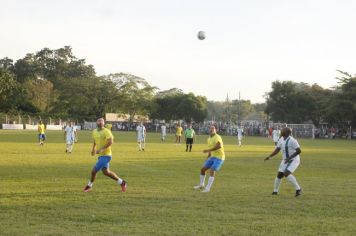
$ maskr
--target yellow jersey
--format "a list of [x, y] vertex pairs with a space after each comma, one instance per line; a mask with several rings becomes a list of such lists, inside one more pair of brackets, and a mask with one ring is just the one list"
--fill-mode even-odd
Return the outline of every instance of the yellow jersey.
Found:
[[178, 136], [182, 136], [183, 128], [182, 127], [178, 127], [176, 130], [176, 135]]
[[224, 151], [223, 142], [221, 136], [217, 134], [213, 135], [215, 136], [209, 137], [207, 140], [209, 150], [210, 149], [215, 147], [218, 142], [220, 143], [221, 147], [220, 149], [213, 151], [211, 151], [211, 157], [215, 157], [221, 159], [221, 160], [225, 160], [225, 155]]
[[43, 124], [39, 124], [38, 126], [38, 130], [39, 134], [45, 134], [45, 125]]
[[[106, 128], [102, 128], [101, 130], [97, 129], [93, 130], [92, 137], [96, 145], [96, 149], [98, 150], [102, 148], [107, 144], [109, 139], [112, 138], [112, 139], [114, 138], [110, 130]], [[110, 146], [99, 153], [99, 156], [110, 156], [112, 155], [111, 146]]]

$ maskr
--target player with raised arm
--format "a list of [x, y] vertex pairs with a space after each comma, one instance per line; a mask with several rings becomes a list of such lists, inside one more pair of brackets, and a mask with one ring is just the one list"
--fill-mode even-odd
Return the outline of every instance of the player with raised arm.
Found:
[[282, 150], [282, 160], [279, 167], [277, 176], [274, 183], [274, 189], [272, 195], [277, 195], [279, 190], [280, 185], [283, 177], [284, 177], [295, 187], [296, 191], [295, 197], [301, 196], [302, 190], [297, 181], [294, 175], [292, 175], [300, 164], [300, 158], [299, 154], [301, 153], [300, 145], [298, 144], [297, 140], [292, 137], [290, 128], [287, 127], [282, 129], [281, 134], [282, 137], [279, 140], [275, 149], [269, 156], [265, 158], [265, 161], [269, 160], [269, 159], [277, 154]]

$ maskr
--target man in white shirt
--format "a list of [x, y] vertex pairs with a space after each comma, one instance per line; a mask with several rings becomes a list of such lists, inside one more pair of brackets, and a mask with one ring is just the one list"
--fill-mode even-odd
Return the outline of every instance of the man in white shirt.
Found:
[[165, 141], [166, 133], [166, 125], [164, 124], [162, 124], [161, 129], [161, 141], [164, 142]]
[[74, 143], [77, 138], [77, 130], [75, 126], [74, 127], [73, 122], [69, 122], [69, 125], [67, 125], [64, 131], [64, 135], [66, 142], [66, 153], [70, 153], [69, 154], [72, 152]]
[[243, 136], [243, 129], [240, 127], [238, 127], [237, 132], [238, 145], [241, 146], [242, 145], [242, 141], [241, 143]]
[[275, 128], [274, 128], [272, 132], [272, 138], [275, 145], [276, 147], [279, 139], [280, 139], [281, 135], [280, 130], [277, 128], [279, 127]]
[[301, 150], [299, 145], [296, 139], [291, 136], [291, 129], [287, 127], [282, 129], [281, 134], [282, 137], [279, 140], [275, 149], [269, 156], [265, 158], [265, 161], [269, 160], [270, 158], [274, 156], [282, 150], [282, 160], [280, 165], [278, 171], [277, 177], [275, 178], [274, 189], [272, 195], [277, 195], [279, 190], [280, 185], [283, 177], [284, 177], [295, 187], [296, 191], [295, 197], [297, 197], [301, 195], [302, 190], [298, 183], [296, 179], [292, 174], [296, 170], [300, 163], [300, 156]]
[[143, 126], [143, 122], [142, 122], [136, 127], [137, 139], [138, 143], [139, 151], [145, 151], [145, 143], [146, 133], [146, 129], [144, 125]]

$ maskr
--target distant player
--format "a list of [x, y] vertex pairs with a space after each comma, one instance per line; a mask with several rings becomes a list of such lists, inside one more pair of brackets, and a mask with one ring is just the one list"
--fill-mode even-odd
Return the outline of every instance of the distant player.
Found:
[[284, 177], [295, 187], [296, 191], [295, 197], [301, 195], [302, 190], [298, 183], [296, 179], [292, 174], [297, 168], [300, 163], [300, 156], [301, 150], [299, 145], [296, 139], [291, 136], [291, 129], [287, 127], [282, 129], [281, 133], [281, 137], [278, 142], [276, 148], [272, 154], [265, 158], [265, 161], [269, 159], [274, 156], [282, 150], [282, 160], [280, 165], [278, 171], [277, 177], [275, 178], [274, 189], [272, 195], [277, 195], [279, 190], [280, 185], [283, 177]]
[[[210, 131], [210, 136], [207, 141], [208, 145], [208, 149], [203, 150], [203, 153], [207, 153], [208, 155], [203, 167], [201, 168], [200, 177], [200, 181], [199, 185], [193, 187], [197, 190], [200, 189], [204, 189], [201, 191], [205, 193], [209, 192], [214, 181], [215, 175], [217, 171], [219, 171], [225, 159], [225, 155], [224, 150], [222, 138], [216, 133], [216, 129], [215, 126], [210, 126], [209, 133]], [[208, 169], [210, 169], [210, 175], [207, 186], [205, 187], [204, 188], [205, 180], [205, 174]]]
[[176, 143], [180, 143], [179, 144], [181, 143], [181, 139], [183, 131], [183, 129], [179, 123], [176, 128]]
[[243, 133], [243, 129], [240, 127], [238, 127], [237, 132], [238, 145], [241, 146], [242, 144]]
[[196, 142], [196, 137], [194, 129], [192, 128], [192, 124], [189, 124], [188, 128], [184, 131], [184, 135], [186, 140], [186, 152], [188, 152], [188, 145], [189, 147], [189, 152], [191, 152], [193, 143], [194, 143], [195, 140]]
[[42, 147], [44, 144], [44, 142], [46, 138], [45, 131], [45, 126], [42, 121], [43, 120], [40, 120], [38, 126], [38, 133], [39, 143]]
[[280, 139], [281, 135], [281, 133], [279, 129], [277, 128], [279, 127], [275, 128], [274, 128], [272, 132], [272, 138], [275, 145], [276, 147], [279, 139]]
[[92, 188], [98, 171], [102, 170], [103, 174], [115, 180], [121, 187], [122, 192], [125, 192], [127, 186], [126, 181], [121, 179], [113, 172], [109, 170], [109, 163], [112, 158], [112, 154], [111, 147], [113, 143], [113, 136], [110, 130], [104, 127], [105, 122], [103, 118], [99, 118], [97, 121], [97, 129], [93, 130], [92, 136], [94, 141], [93, 142], [92, 150], [91, 154], [93, 157], [96, 153], [98, 156], [98, 160], [91, 173], [91, 178], [89, 182], [85, 188], [84, 187], [84, 192], [89, 192]]
[[72, 153], [74, 143], [77, 139], [77, 130], [75, 126], [74, 127], [73, 122], [69, 122], [69, 123], [68, 127], [67, 125], [64, 131], [64, 137], [66, 141], [66, 153]]
[[145, 151], [145, 143], [146, 133], [146, 129], [144, 125], [143, 126], [143, 122], [142, 122], [136, 127], [137, 139], [138, 143], [139, 151]]
[[166, 125], [164, 124], [162, 124], [161, 129], [161, 141], [164, 142], [167, 134], [166, 131]]

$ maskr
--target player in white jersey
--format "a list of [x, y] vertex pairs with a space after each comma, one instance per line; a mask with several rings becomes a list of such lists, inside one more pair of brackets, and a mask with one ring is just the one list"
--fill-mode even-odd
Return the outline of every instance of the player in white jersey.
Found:
[[281, 133], [279, 129], [277, 128], [279, 127], [275, 128], [274, 129], [272, 132], [272, 138], [275, 145], [276, 147], [279, 139], [280, 139], [281, 135]]
[[137, 139], [138, 143], [139, 151], [145, 151], [145, 143], [146, 133], [146, 129], [142, 122], [136, 127]]
[[241, 146], [242, 145], [242, 141], [241, 143], [243, 136], [243, 132], [244, 132], [242, 128], [240, 127], [238, 127], [237, 132], [238, 145]]
[[69, 125], [67, 125], [64, 131], [64, 137], [66, 141], [66, 153], [70, 153], [72, 152], [74, 143], [77, 138], [77, 130], [75, 126], [74, 127], [73, 122], [69, 122]]
[[274, 156], [282, 150], [282, 160], [280, 165], [278, 171], [277, 177], [275, 178], [274, 189], [272, 195], [277, 195], [279, 190], [280, 185], [283, 177], [284, 177], [295, 187], [296, 191], [295, 197], [301, 195], [302, 190], [298, 183], [296, 179], [292, 174], [297, 168], [300, 163], [300, 156], [301, 150], [299, 145], [296, 139], [291, 136], [291, 129], [287, 127], [282, 129], [281, 134], [282, 137], [280, 138], [274, 151], [269, 156], [265, 158], [265, 161], [269, 159]]
[[164, 142], [165, 141], [166, 133], [166, 125], [164, 124], [162, 124], [161, 129], [161, 141]]

